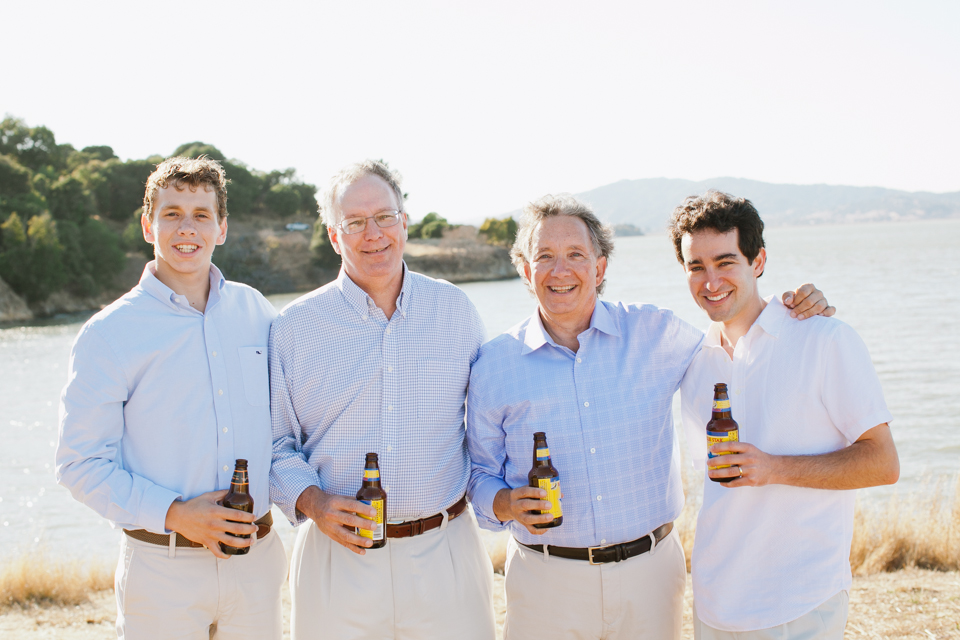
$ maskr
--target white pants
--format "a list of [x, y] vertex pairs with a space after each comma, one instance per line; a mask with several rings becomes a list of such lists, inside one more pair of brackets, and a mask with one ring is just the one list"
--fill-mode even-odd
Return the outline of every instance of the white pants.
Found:
[[302, 524], [295, 544], [290, 575], [292, 606], [291, 628], [293, 640], [321, 639], [341, 640], [358, 639], [435, 640], [454, 638], [461, 640], [494, 640], [495, 626], [492, 600], [493, 570], [472, 513], [468, 510], [442, 528], [409, 538], [389, 539], [382, 549], [368, 549], [362, 557], [332, 541], [311, 522]]
[[779, 626], [755, 631], [733, 632], [717, 630], [701, 622], [696, 613], [696, 603], [694, 602], [693, 614], [695, 640], [842, 640], [848, 613], [848, 592], [840, 591], [820, 606], [797, 619]]
[[175, 557], [170, 558], [168, 547], [135, 540], [124, 534], [121, 543], [121, 553], [115, 579], [115, 586], [118, 609], [117, 626], [118, 637], [133, 640], [157, 639], [224, 640], [243, 640], [280, 639], [282, 635], [281, 589], [287, 573], [286, 553], [277, 533], [273, 531], [256, 542], [248, 554], [221, 560], [204, 548], [176, 548]]
[[505, 640], [527, 640], [531, 638], [576, 639], [620, 639], [679, 640], [681, 631], [684, 587], [686, 578], [685, 558], [675, 528], [653, 551], [618, 563], [591, 565], [586, 561], [565, 559], [540, 553], [522, 546], [511, 538], [507, 552], [505, 587], [506, 599]]

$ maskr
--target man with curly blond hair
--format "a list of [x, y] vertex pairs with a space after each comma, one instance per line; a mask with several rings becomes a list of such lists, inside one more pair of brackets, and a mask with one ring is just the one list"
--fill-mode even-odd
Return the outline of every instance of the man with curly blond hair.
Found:
[[[269, 398], [266, 345], [275, 310], [256, 290], [227, 280], [210, 261], [215, 247], [224, 243], [227, 233], [226, 180], [222, 167], [212, 159], [175, 157], [160, 163], [147, 182], [141, 221], [144, 239], [154, 245], [155, 259], [145, 266], [139, 285], [86, 322], [74, 342], [60, 408], [60, 435], [56, 455], [58, 479], [75, 497], [124, 531], [116, 576], [117, 636], [135, 638], [280, 639], [282, 630], [280, 590], [286, 571], [285, 553], [277, 534], [271, 530], [268, 478], [270, 463]], [[249, 488], [256, 507], [252, 515], [218, 505], [229, 487], [237, 459], [248, 460]], [[228, 555], [222, 546], [247, 550], [246, 554]]]

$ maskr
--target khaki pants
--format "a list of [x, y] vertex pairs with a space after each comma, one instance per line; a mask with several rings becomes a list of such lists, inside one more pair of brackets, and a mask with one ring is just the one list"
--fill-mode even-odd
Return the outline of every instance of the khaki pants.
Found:
[[277, 533], [272, 531], [256, 542], [248, 554], [221, 560], [205, 549], [177, 548], [173, 558], [169, 557], [169, 548], [135, 540], [126, 535], [122, 536], [120, 561], [116, 572], [115, 585], [118, 608], [117, 637], [132, 640], [168, 640], [173, 638], [195, 640], [244, 640], [281, 639], [282, 633], [281, 590], [287, 571], [286, 555]]
[[508, 545], [505, 583], [506, 603], [505, 640], [527, 640], [533, 638], [574, 639], [619, 639], [680, 640], [684, 589], [686, 577], [684, 554], [675, 529], [652, 551], [619, 563], [591, 565], [586, 561], [565, 559], [542, 554], [522, 546], [512, 539]]
[[492, 600], [493, 572], [472, 512], [468, 510], [445, 526], [414, 537], [388, 540], [386, 547], [368, 550], [362, 557], [332, 541], [311, 522], [301, 525], [293, 552], [290, 579], [292, 606], [291, 628], [293, 640], [323, 639], [338, 640], [360, 639], [433, 640], [455, 638], [459, 640], [494, 640], [495, 628]]
[[846, 591], [841, 591], [815, 609], [795, 620], [779, 626], [755, 631], [731, 632], [713, 629], [700, 621], [696, 613], [696, 603], [694, 603], [694, 620], [695, 640], [842, 640], [847, 619], [848, 609], [848, 595]]

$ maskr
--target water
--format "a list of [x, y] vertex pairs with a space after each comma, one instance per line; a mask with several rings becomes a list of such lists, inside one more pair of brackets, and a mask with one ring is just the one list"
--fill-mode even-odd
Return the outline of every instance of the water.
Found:
[[[893, 430], [901, 458], [902, 474], [896, 490], [903, 494], [923, 485], [924, 478], [955, 474], [960, 466], [960, 337], [957, 329], [960, 312], [960, 220], [946, 221], [770, 229], [766, 232], [770, 261], [761, 282], [761, 293], [781, 293], [807, 280], [816, 283], [839, 310], [837, 316], [855, 328], [868, 345], [894, 417]], [[39, 545], [57, 558], [71, 555], [114, 559], [118, 533], [53, 481], [53, 455], [57, 432], [57, 402], [64, 382], [70, 346], [86, 315], [63, 317], [30, 326], [0, 328], [0, 549], [0, 561]], [[619, 239], [608, 272], [606, 299], [653, 303], [674, 310], [680, 317], [704, 329], [708, 319], [693, 303], [669, 241], [663, 235]], [[490, 338], [533, 312], [536, 303], [519, 280], [463, 284], [482, 316]], [[880, 487], [862, 492], [868, 500], [884, 496], [892, 490]], [[282, 521], [278, 528], [289, 548], [293, 529]], [[298, 296], [278, 294], [270, 299], [279, 308]]]

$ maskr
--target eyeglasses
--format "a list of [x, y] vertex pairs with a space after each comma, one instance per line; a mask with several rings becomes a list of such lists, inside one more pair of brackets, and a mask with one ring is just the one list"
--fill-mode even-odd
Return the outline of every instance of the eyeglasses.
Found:
[[396, 210], [387, 210], [366, 218], [351, 218], [340, 221], [337, 225], [344, 234], [350, 235], [360, 233], [364, 231], [367, 225], [367, 221], [372, 219], [379, 228], [388, 228], [397, 225], [400, 221], [402, 213]]

